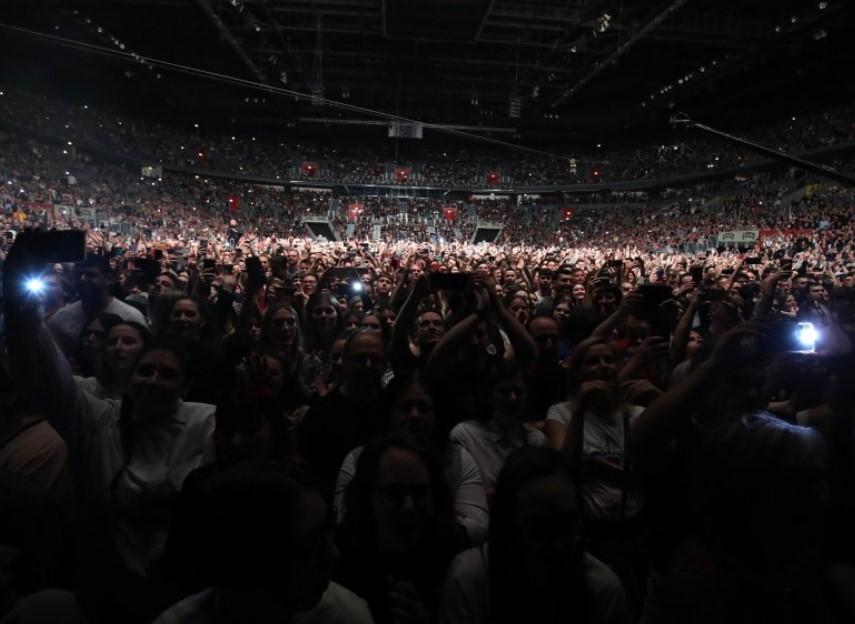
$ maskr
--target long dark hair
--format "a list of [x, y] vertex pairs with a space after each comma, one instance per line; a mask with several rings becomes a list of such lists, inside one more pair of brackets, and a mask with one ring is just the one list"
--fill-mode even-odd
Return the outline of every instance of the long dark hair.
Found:
[[585, 357], [590, 348], [601, 345], [609, 347], [609, 343], [603, 338], [599, 337], [590, 337], [579, 343], [574, 350], [573, 354], [568, 363], [568, 380], [567, 389], [570, 397], [575, 397], [579, 391], [583, 381], [581, 372]]
[[381, 460], [389, 449], [404, 450], [418, 457], [424, 464], [429, 474], [433, 512], [432, 521], [421, 548], [423, 555], [429, 558], [450, 558], [449, 550], [453, 543], [452, 537], [454, 524], [453, 501], [439, 462], [431, 451], [407, 432], [394, 432], [375, 439], [367, 445], [358, 460], [355, 475], [345, 491], [345, 506], [347, 513], [338, 533], [342, 547], [365, 557], [374, 557], [377, 551], [376, 525], [372, 501], [379, 476]]
[[172, 335], [172, 313], [176, 305], [181, 301], [190, 301], [195, 304], [199, 312], [202, 323], [199, 334], [199, 342], [203, 343], [209, 342], [213, 339], [212, 332], [212, 325], [210, 317], [210, 311], [207, 302], [188, 294], [182, 294], [171, 301], [167, 309], [163, 320], [164, 324], [160, 329], [163, 337], [170, 341], [174, 341], [178, 339]]
[[447, 419], [442, 417], [437, 410], [437, 405], [434, 399], [436, 395], [428, 377], [418, 369], [411, 369], [395, 375], [386, 387], [383, 397], [384, 417], [385, 415], [384, 426], [391, 431], [392, 414], [399, 396], [410, 387], [417, 386], [422, 388], [428, 395], [434, 403], [434, 423], [430, 438], [422, 441], [430, 446], [437, 452], [445, 448], [448, 441], [448, 434], [451, 427]]
[[286, 301], [281, 301], [272, 304], [266, 310], [262, 319], [261, 332], [261, 343], [266, 347], [279, 347], [270, 343], [269, 334], [272, 321], [277, 312], [283, 309], [287, 310], [293, 314], [296, 322], [296, 333], [293, 344], [290, 347], [288, 355], [296, 361], [296, 356], [302, 353], [303, 345], [303, 337], [300, 316], [292, 304]]
[[[316, 292], [309, 300], [306, 306], [304, 338], [307, 352], [312, 352], [320, 350], [328, 351], [332, 343], [341, 332], [343, 328], [342, 316], [342, 311], [334, 296], [327, 292]], [[332, 338], [328, 341], [318, 332], [313, 315], [315, 308], [323, 303], [328, 303], [332, 306], [336, 313], [336, 325], [331, 334]]]
[[[521, 570], [518, 555], [519, 527], [517, 521], [520, 493], [524, 486], [535, 479], [553, 476], [565, 477], [572, 482], [570, 466], [561, 452], [545, 447], [524, 447], [511, 453], [506, 460], [498, 476], [495, 494], [492, 500], [489, 533], [489, 556], [488, 569], [490, 588], [492, 621], [501, 624], [516, 624], [530, 619], [531, 614], [527, 612], [528, 602], [521, 576], [525, 572]], [[545, 574], [553, 571], [545, 570], [544, 582], [563, 584], [560, 592], [555, 592], [555, 602], [552, 611], [564, 621], [587, 621], [587, 596], [584, 569], [584, 552], [579, 545], [573, 558], [569, 563], [569, 579], [566, 574], [561, 578]], [[576, 489], [577, 505], [579, 493]]]
[[101, 376], [103, 372], [102, 360], [103, 356], [103, 351], [97, 354], [97, 359], [94, 361], [87, 361], [83, 356], [83, 340], [87, 329], [93, 322], [97, 321], [103, 326], [106, 343], [106, 337], [110, 330], [116, 325], [122, 322], [122, 318], [115, 314], [104, 312], [91, 316], [86, 320], [80, 333], [76, 345], [77, 355], [76, 359], [79, 367], [81, 376], [86, 377], [97, 376]]

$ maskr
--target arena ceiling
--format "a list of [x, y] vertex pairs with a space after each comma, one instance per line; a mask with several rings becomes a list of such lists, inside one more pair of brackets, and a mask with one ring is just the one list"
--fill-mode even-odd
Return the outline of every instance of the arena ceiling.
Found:
[[[105, 2], [56, 0], [14, 4], [1, 20], [5, 24], [194, 67], [349, 104], [431, 122], [492, 129], [495, 137], [515, 141], [546, 142], [552, 140], [589, 145], [661, 134], [672, 111], [683, 110], [702, 120], [734, 128], [853, 98], [851, 72], [855, 55], [851, 34], [855, 19], [855, 4], [849, 0], [482, 0], [112, 0]], [[368, 114], [179, 74], [141, 63], [61, 47], [26, 34], [0, 29], [0, 43], [8, 51], [2, 66], [8, 81], [20, 77], [107, 96], [121, 106], [144, 106], [155, 113], [254, 124], [279, 123], [308, 129], [337, 127], [338, 120], [372, 119]]]

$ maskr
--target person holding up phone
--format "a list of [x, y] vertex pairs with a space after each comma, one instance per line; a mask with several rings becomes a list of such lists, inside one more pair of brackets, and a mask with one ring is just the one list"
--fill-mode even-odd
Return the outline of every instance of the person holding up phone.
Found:
[[149, 581], [162, 554], [168, 532], [173, 500], [190, 471], [213, 460], [214, 405], [182, 401], [191, 380], [184, 350], [162, 343], [152, 345], [139, 355], [122, 399], [99, 399], [77, 387], [67, 361], [39, 317], [35, 299], [22, 287], [27, 275], [38, 269], [30, 248], [31, 234], [19, 237], [5, 262], [3, 276], [9, 354], [22, 395], [42, 412], [67, 443], [80, 477], [79, 508], [86, 530], [82, 538], [87, 556], [77, 573], [82, 591], [88, 590], [99, 611], [97, 621], [137, 623], [151, 620], [156, 613], [144, 613], [140, 605], [152, 606]]
[[405, 301], [397, 317], [391, 336], [390, 356], [392, 367], [395, 372], [418, 369], [423, 370], [434, 348], [445, 334], [445, 321], [440, 311], [430, 306], [421, 306], [430, 297], [432, 290], [431, 276], [422, 275], [415, 283], [414, 287]]

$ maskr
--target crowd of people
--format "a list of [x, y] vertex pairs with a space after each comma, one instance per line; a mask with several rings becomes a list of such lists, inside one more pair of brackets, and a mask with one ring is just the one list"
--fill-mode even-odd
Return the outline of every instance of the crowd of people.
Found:
[[[492, 151], [485, 148], [447, 148], [442, 150], [397, 141], [383, 147], [337, 142], [277, 141], [235, 130], [233, 135], [195, 124], [191, 127], [177, 127], [158, 122], [123, 118], [80, 102], [70, 103], [15, 88], [1, 91], [0, 112], [9, 123], [57, 136], [70, 150], [76, 146], [92, 146], [149, 163], [264, 177], [273, 180], [309, 180], [318, 182], [456, 188], [500, 188], [667, 178], [676, 175], [727, 169], [756, 161], [758, 157], [727, 144], [691, 137], [677, 137], [672, 143], [610, 150], [601, 145], [579, 154], [540, 156], [525, 152]], [[855, 141], [853, 102], [815, 114], [792, 118], [759, 132], [749, 133], [750, 138], [781, 151], [796, 152]]]
[[[0, 329], [0, 621], [108, 624], [314, 622], [422, 624], [585, 621], [598, 623], [843, 622], [855, 619], [854, 489], [855, 191], [838, 185], [766, 177], [650, 198], [600, 197], [601, 205], [494, 197], [459, 200], [351, 196], [265, 185], [234, 186], [202, 176], [169, 174], [153, 178], [9, 130], [0, 137], [0, 250], [3, 290]], [[74, 118], [72, 143], [110, 141], [111, 151], [174, 149], [170, 129], [127, 122], [101, 134], [94, 111], [88, 126]], [[265, 168], [270, 154], [235, 141], [232, 153], [205, 145], [209, 164]], [[362, 180], [395, 172], [367, 150], [358, 157]], [[289, 162], [334, 163], [336, 179], [349, 175], [350, 165], [316, 151]], [[514, 171], [465, 158], [464, 178]], [[454, 185], [461, 163], [448, 156], [450, 166], [432, 165], [432, 176]], [[330, 224], [337, 241], [310, 236], [305, 218]], [[472, 243], [474, 230], [484, 224], [499, 225], [499, 236], [490, 243]], [[42, 128], [60, 133], [69, 110], [53, 109]], [[796, 139], [809, 148], [823, 128], [808, 124]], [[26, 120], [2, 96], [3, 112], [21, 127]]]

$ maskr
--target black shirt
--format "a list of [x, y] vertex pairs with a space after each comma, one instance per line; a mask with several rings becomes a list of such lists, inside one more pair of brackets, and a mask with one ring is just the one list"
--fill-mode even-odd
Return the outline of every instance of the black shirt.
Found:
[[317, 400], [308, 412], [299, 430], [300, 449], [309, 468], [320, 481], [322, 494], [328, 502], [332, 501], [337, 477], [340, 466], [347, 454], [357, 446], [365, 444], [374, 432], [378, 430], [381, 419], [382, 409], [380, 397], [368, 402], [359, 402], [347, 397], [338, 388]]

